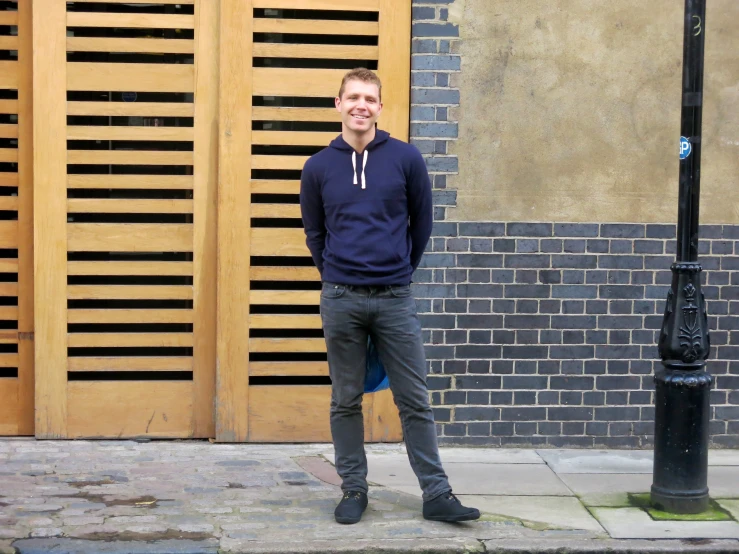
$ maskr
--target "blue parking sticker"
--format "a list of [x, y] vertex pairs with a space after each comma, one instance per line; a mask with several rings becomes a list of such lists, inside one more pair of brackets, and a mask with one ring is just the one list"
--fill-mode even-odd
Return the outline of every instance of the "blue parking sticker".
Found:
[[692, 151], [692, 147], [690, 141], [685, 137], [680, 137], [680, 159], [683, 160], [689, 157]]

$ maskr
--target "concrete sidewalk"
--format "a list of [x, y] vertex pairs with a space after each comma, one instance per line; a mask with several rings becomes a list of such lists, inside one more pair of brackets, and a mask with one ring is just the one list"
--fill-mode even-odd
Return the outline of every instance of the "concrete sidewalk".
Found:
[[333, 521], [333, 509], [340, 496], [331, 445], [229, 445], [195, 441], [36, 441], [29, 439], [0, 439], [0, 553], [179, 553], [408, 552], [441, 553], [484, 552], [624, 552], [739, 552], [739, 451], [711, 451], [708, 483], [723, 521], [656, 521], [631, 493], [647, 493], [651, 484], [651, 451], [542, 450], [442, 448], [442, 457], [454, 488], [463, 501], [485, 512], [481, 521], [465, 524], [430, 523], [421, 518], [420, 490], [411, 471], [402, 445], [368, 445], [370, 505], [361, 523], [353, 526], [340, 526]]

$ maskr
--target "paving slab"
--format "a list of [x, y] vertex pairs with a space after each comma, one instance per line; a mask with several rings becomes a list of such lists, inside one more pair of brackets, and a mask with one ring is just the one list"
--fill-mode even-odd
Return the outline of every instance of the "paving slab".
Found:
[[653, 452], [644, 450], [542, 450], [536, 451], [546, 463], [557, 473], [577, 473], [592, 474], [603, 473], [610, 474], [653, 473]]
[[625, 506], [629, 505], [628, 493], [644, 493], [650, 491], [652, 482], [652, 474], [585, 474], [577, 473], [567, 474], [563, 473], [557, 475], [580, 499], [587, 506], [595, 506], [612, 507]]
[[710, 496], [714, 498], [739, 498], [739, 466], [711, 466], [708, 470], [708, 483]]
[[[444, 467], [455, 494], [516, 495], [572, 496], [573, 494], [545, 464], [495, 464], [473, 463], [447, 463]], [[417, 480], [410, 467], [408, 460], [399, 456], [376, 456], [368, 453], [368, 480], [373, 483], [392, 488], [420, 495], [420, 489], [416, 489]]]
[[734, 450], [724, 449], [722, 450], [709, 450], [708, 461], [709, 466], [716, 465], [720, 465], [739, 466], [739, 449]]
[[733, 521], [727, 522], [713, 522], [655, 521], [643, 510], [636, 508], [609, 508], [600, 507], [591, 509], [594, 515], [607, 531], [612, 538], [625, 539], [739, 539], [739, 523]]
[[739, 499], [717, 499], [716, 501], [719, 505], [730, 513], [735, 520], [739, 521]]
[[580, 502], [577, 498], [557, 496], [516, 496], [460, 495], [460, 500], [466, 505], [472, 505], [485, 513], [517, 518], [523, 520], [525, 525], [534, 524], [535, 528], [548, 528], [575, 529], [586, 530], [596, 534], [606, 535], [605, 530]]

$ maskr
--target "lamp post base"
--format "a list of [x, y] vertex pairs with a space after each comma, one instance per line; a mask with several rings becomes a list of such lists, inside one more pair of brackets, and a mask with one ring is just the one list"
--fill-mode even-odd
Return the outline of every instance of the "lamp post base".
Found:
[[656, 509], [667, 512], [681, 514], [694, 514], [706, 511], [709, 507], [709, 502], [708, 487], [702, 490], [690, 491], [680, 491], [668, 490], [652, 485], [651, 490], [651, 505]]

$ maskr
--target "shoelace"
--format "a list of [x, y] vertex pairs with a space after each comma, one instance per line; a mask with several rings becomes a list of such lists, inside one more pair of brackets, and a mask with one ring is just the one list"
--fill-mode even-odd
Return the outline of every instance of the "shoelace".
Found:
[[359, 500], [361, 497], [361, 493], [355, 491], [351, 491], [346, 493], [345, 492], [343, 499], [346, 500], [352, 499]]
[[448, 493], [450, 494], [446, 497], [448, 501], [449, 500], [450, 500], [459, 504], [461, 504], [460, 500], [452, 493]]

